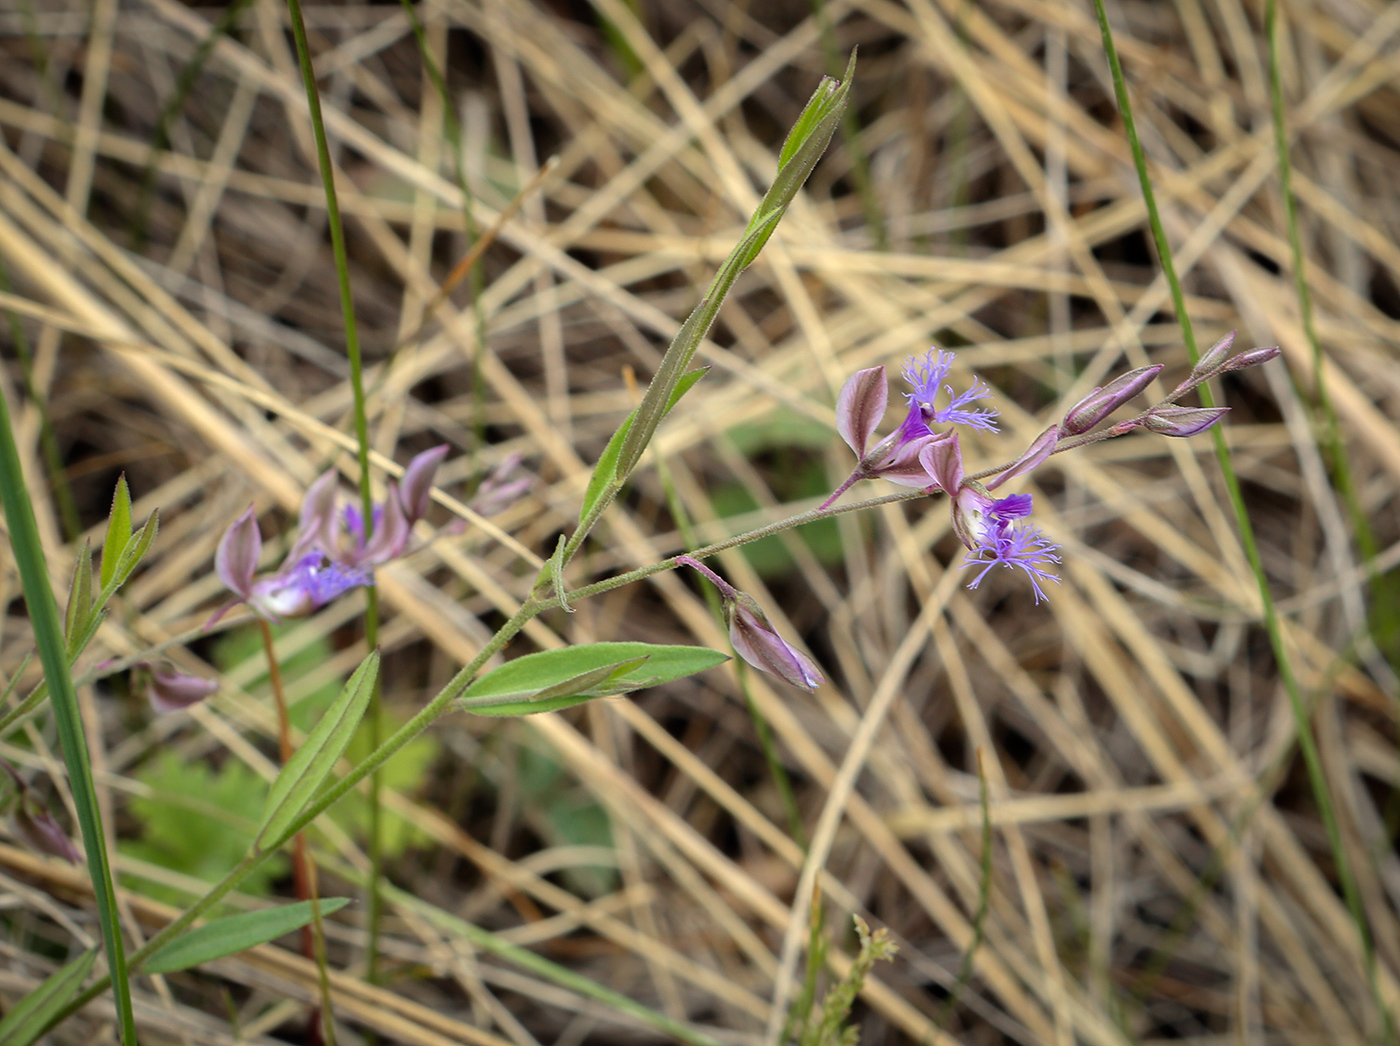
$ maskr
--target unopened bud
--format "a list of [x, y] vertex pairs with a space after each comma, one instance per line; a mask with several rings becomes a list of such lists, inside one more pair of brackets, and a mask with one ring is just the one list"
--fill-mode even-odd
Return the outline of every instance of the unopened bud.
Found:
[[1162, 365], [1153, 365], [1132, 370], [1086, 396], [1067, 412], [1060, 429], [1065, 435], [1078, 435], [1088, 431], [1119, 407], [1142, 391], [1163, 369]]
[[1164, 407], [1148, 415], [1143, 421], [1143, 425], [1153, 432], [1170, 437], [1187, 437], [1195, 435], [1218, 423], [1230, 409], [1229, 407], [1201, 408]]
[[1237, 371], [1266, 362], [1278, 356], [1281, 351], [1279, 347], [1267, 347], [1250, 350], [1239, 354], [1231, 359], [1221, 368], [1222, 372]]
[[148, 668], [149, 680], [146, 690], [146, 695], [153, 709], [159, 714], [166, 714], [188, 708], [213, 695], [219, 688], [218, 681], [180, 672], [176, 670], [163, 670], [153, 669], [148, 666], [137, 666]]
[[1222, 362], [1232, 346], [1237, 332], [1232, 330], [1202, 355], [1193, 369], [1190, 376], [1192, 380], [1204, 379], [1214, 373]]
[[811, 661], [785, 641], [771, 626], [756, 603], [743, 593], [738, 593], [736, 598], [729, 602], [730, 638], [735, 650], [745, 661], [762, 671], [775, 675], [800, 688], [813, 691], [824, 682], [824, 678]]

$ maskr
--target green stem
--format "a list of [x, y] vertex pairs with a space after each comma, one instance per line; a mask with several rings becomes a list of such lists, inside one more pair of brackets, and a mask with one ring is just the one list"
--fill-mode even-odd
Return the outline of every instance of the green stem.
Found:
[[[364, 538], [367, 543], [373, 532], [373, 499], [369, 464], [370, 450], [362, 358], [342, 219], [338, 204], [334, 173], [300, 1], [287, 0], [291, 25], [311, 118], [326, 204], [345, 333], [346, 351], [349, 363], [359, 472], [359, 487]], [[379, 915], [377, 884], [382, 871], [381, 804], [382, 779], [377, 770], [371, 776], [369, 788], [369, 846], [372, 874], [369, 902], [367, 981], [377, 983]], [[365, 642], [373, 650], [378, 642], [378, 607], [376, 587], [369, 585]], [[377, 742], [382, 712], [382, 688], [376, 676], [367, 712], [372, 740]]]
[[[1363, 962], [1371, 993], [1387, 1028], [1391, 1022], [1379, 990], [1375, 953], [1362, 901], [1342, 836], [1334, 802], [1313, 733], [1305, 701], [1284, 642], [1281, 624], [1268, 584], [1255, 535], [1229, 451], [1221, 431], [1212, 431], [1216, 452], [1246, 555], [1258, 586], [1266, 629], [1291, 708], [1310, 784], [1324, 826], [1342, 890], [1361, 945]], [[1174, 268], [1170, 246], [1161, 220], [1147, 168], [1146, 158], [1134, 124], [1128, 91], [1103, 0], [1094, 0], [1104, 48], [1110, 64], [1119, 108], [1141, 186], [1148, 218], [1182, 331], [1184, 341], [1193, 364], [1200, 358], [1181, 283]], [[1215, 405], [1208, 384], [1200, 387], [1201, 401], [1207, 408]]]

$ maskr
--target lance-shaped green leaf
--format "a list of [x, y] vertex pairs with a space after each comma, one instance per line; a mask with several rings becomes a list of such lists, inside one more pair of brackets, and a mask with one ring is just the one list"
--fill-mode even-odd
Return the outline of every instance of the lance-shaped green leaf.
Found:
[[80, 647], [76, 645], [79, 635], [85, 631], [92, 609], [91, 583], [92, 579], [90, 542], [84, 538], [76, 558], [65, 614], [64, 629], [67, 650], [70, 660]]
[[838, 125], [848, 98], [855, 62], [854, 52], [841, 83], [825, 77], [805, 106], [780, 152], [778, 173], [749, 222], [744, 235], [715, 276], [704, 298], [688, 317], [668, 349], [621, 444], [616, 467], [616, 479], [625, 480], [652, 439], [673, 390], [712, 325], [722, 303], [738, 276], [758, 255], [827, 146]]
[[104, 540], [100, 570], [100, 587], [105, 589], [116, 572], [117, 563], [122, 553], [127, 547], [132, 534], [131, 511], [131, 500], [128, 486], [123, 474], [119, 479], [115, 490], [106, 533]]
[[[105, 604], [114, 592], [127, 581], [134, 570], [150, 549], [158, 534], [159, 526], [159, 510], [153, 512], [142, 528], [129, 538], [117, 559], [113, 574], [103, 584], [102, 592], [99, 597], [99, 607]], [[104, 558], [103, 568], [105, 572], [106, 563]]]
[[460, 699], [454, 703], [455, 709], [481, 715], [500, 717], [517, 716], [564, 709], [604, 695], [620, 693], [639, 688], [642, 684], [619, 681], [649, 660], [644, 656], [599, 667], [530, 694], [506, 696], [485, 695]]
[[[591, 514], [607, 506], [603, 499], [610, 491], [615, 494], [625, 476], [619, 473], [617, 465], [622, 446], [637, 416], [637, 409], [633, 410], [610, 439], [596, 465], [585, 493], [580, 514], [580, 520], [589, 520]], [[663, 416], [707, 373], [709, 368], [705, 367], [684, 373], [675, 385]]]
[[658, 645], [639, 642], [602, 642], [527, 655], [509, 662], [475, 680], [453, 706], [481, 715], [519, 715], [563, 707], [599, 696], [622, 693], [671, 681], [709, 668], [728, 660], [726, 655], [708, 648], [678, 645]]
[[367, 707], [377, 674], [380, 655], [375, 650], [362, 662], [336, 699], [307, 737], [301, 747], [284, 766], [271, 787], [263, 819], [253, 846], [260, 849], [267, 841], [278, 839], [316, 793], [349, 743]]
[[15, 1004], [0, 1022], [0, 1046], [27, 1046], [41, 1035], [48, 1024], [81, 987], [96, 959], [97, 949], [89, 949], [51, 975], [33, 991]]
[[[314, 920], [314, 911], [312, 901], [302, 901], [269, 909], [247, 912], [213, 920], [179, 936], [154, 953], [142, 966], [143, 971], [152, 974], [167, 974], [219, 959], [270, 941], [301, 928]], [[331, 898], [319, 902], [321, 917], [332, 914], [349, 903], [349, 898]]]

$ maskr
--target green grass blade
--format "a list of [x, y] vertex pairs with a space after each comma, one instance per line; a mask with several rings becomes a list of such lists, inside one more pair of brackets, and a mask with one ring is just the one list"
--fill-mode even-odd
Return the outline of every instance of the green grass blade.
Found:
[[9, 527], [11, 543], [53, 709], [88, 862], [105, 947], [112, 976], [123, 1044], [135, 1046], [136, 1038], [126, 964], [104, 834], [80, 713], [71, 675], [65, 639], [32, 506], [20, 464], [7, 403], [0, 396], [0, 498]]
[[[1218, 426], [1212, 430], [1215, 449], [1247, 557], [1258, 586], [1266, 629], [1292, 711], [1299, 742], [1314, 799], [1323, 822], [1345, 900], [1360, 941], [1363, 961], [1373, 999], [1386, 1026], [1391, 1022], [1378, 988], [1374, 947], [1359, 890], [1342, 837], [1334, 799], [1323, 767], [1303, 695], [1285, 644], [1280, 619], [1268, 584], [1254, 531], [1224, 435]], [[1131, 103], [1103, 0], [1094, 0], [1105, 52], [1108, 57], [1119, 108], [1141, 187], [1150, 225], [1190, 358], [1193, 364], [1200, 358], [1181, 283], [1174, 265], [1132, 113]], [[1215, 406], [1208, 384], [1200, 387], [1201, 402], [1208, 407]]]

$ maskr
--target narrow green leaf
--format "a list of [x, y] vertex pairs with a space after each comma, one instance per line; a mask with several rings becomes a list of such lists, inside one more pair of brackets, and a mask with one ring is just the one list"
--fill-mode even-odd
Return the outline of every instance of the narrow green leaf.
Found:
[[[618, 693], [667, 682], [710, 668], [728, 659], [726, 655], [708, 648], [678, 645], [657, 645], [639, 642], [603, 642], [526, 655], [509, 662], [474, 681], [453, 705], [478, 714], [517, 715], [524, 711], [484, 711], [486, 707], [501, 708], [514, 703], [531, 712], [546, 710], [544, 702], [534, 703], [541, 694], [552, 695], [549, 700], [569, 700], [574, 703], [607, 693]], [[584, 697], [578, 681], [602, 669], [598, 681], [585, 684], [592, 691]]]
[[116, 570], [118, 559], [129, 543], [132, 533], [130, 492], [123, 474], [117, 482], [103, 546], [100, 573], [100, 587], [105, 589]]
[[300, 748], [285, 765], [271, 787], [262, 823], [254, 843], [255, 847], [261, 847], [267, 839], [277, 839], [312, 798], [331, 771], [351, 739], [367, 707], [377, 676], [379, 655], [376, 650], [368, 656], [355, 672]]
[[57, 971], [15, 1005], [0, 1021], [0, 1046], [27, 1046], [38, 1038], [63, 1006], [79, 989], [93, 966], [97, 953], [96, 949], [89, 949]]
[[587, 520], [598, 506], [608, 490], [616, 482], [618, 457], [623, 443], [636, 417], [635, 408], [622, 423], [607, 444], [596, 465], [582, 500], [580, 519]]
[[84, 630], [92, 610], [92, 598], [91, 585], [92, 579], [90, 542], [85, 538], [76, 557], [65, 614], [64, 635], [69, 656], [76, 652], [75, 637]]
[[640, 684], [628, 684], [613, 685], [615, 680], [632, 672], [648, 660], [646, 655], [593, 669], [528, 695], [522, 700], [513, 695], [508, 697], [489, 695], [459, 699], [454, 705], [458, 710], [486, 716], [514, 716], [559, 710], [608, 694], [639, 688]]
[[135, 568], [149, 551], [158, 533], [159, 527], [159, 511], [152, 511], [151, 516], [146, 523], [127, 544], [119, 558], [113, 580], [118, 587], [126, 582]]
[[[241, 913], [211, 921], [176, 938], [154, 953], [142, 966], [144, 973], [165, 974], [197, 966], [268, 942], [298, 929], [314, 920], [312, 901], [302, 901], [269, 909]], [[349, 903], [349, 898], [331, 898], [319, 902], [321, 917], [332, 914]]]
[[3, 504], [14, 562], [19, 573], [35, 642], [48, 686], [50, 703], [68, 775], [75, 813], [79, 822], [103, 938], [123, 1046], [136, 1046], [136, 1032], [115, 893], [88, 751], [71, 672], [61, 618], [48, 574], [47, 563], [15, 440], [6, 399], [0, 395], [0, 500]]

